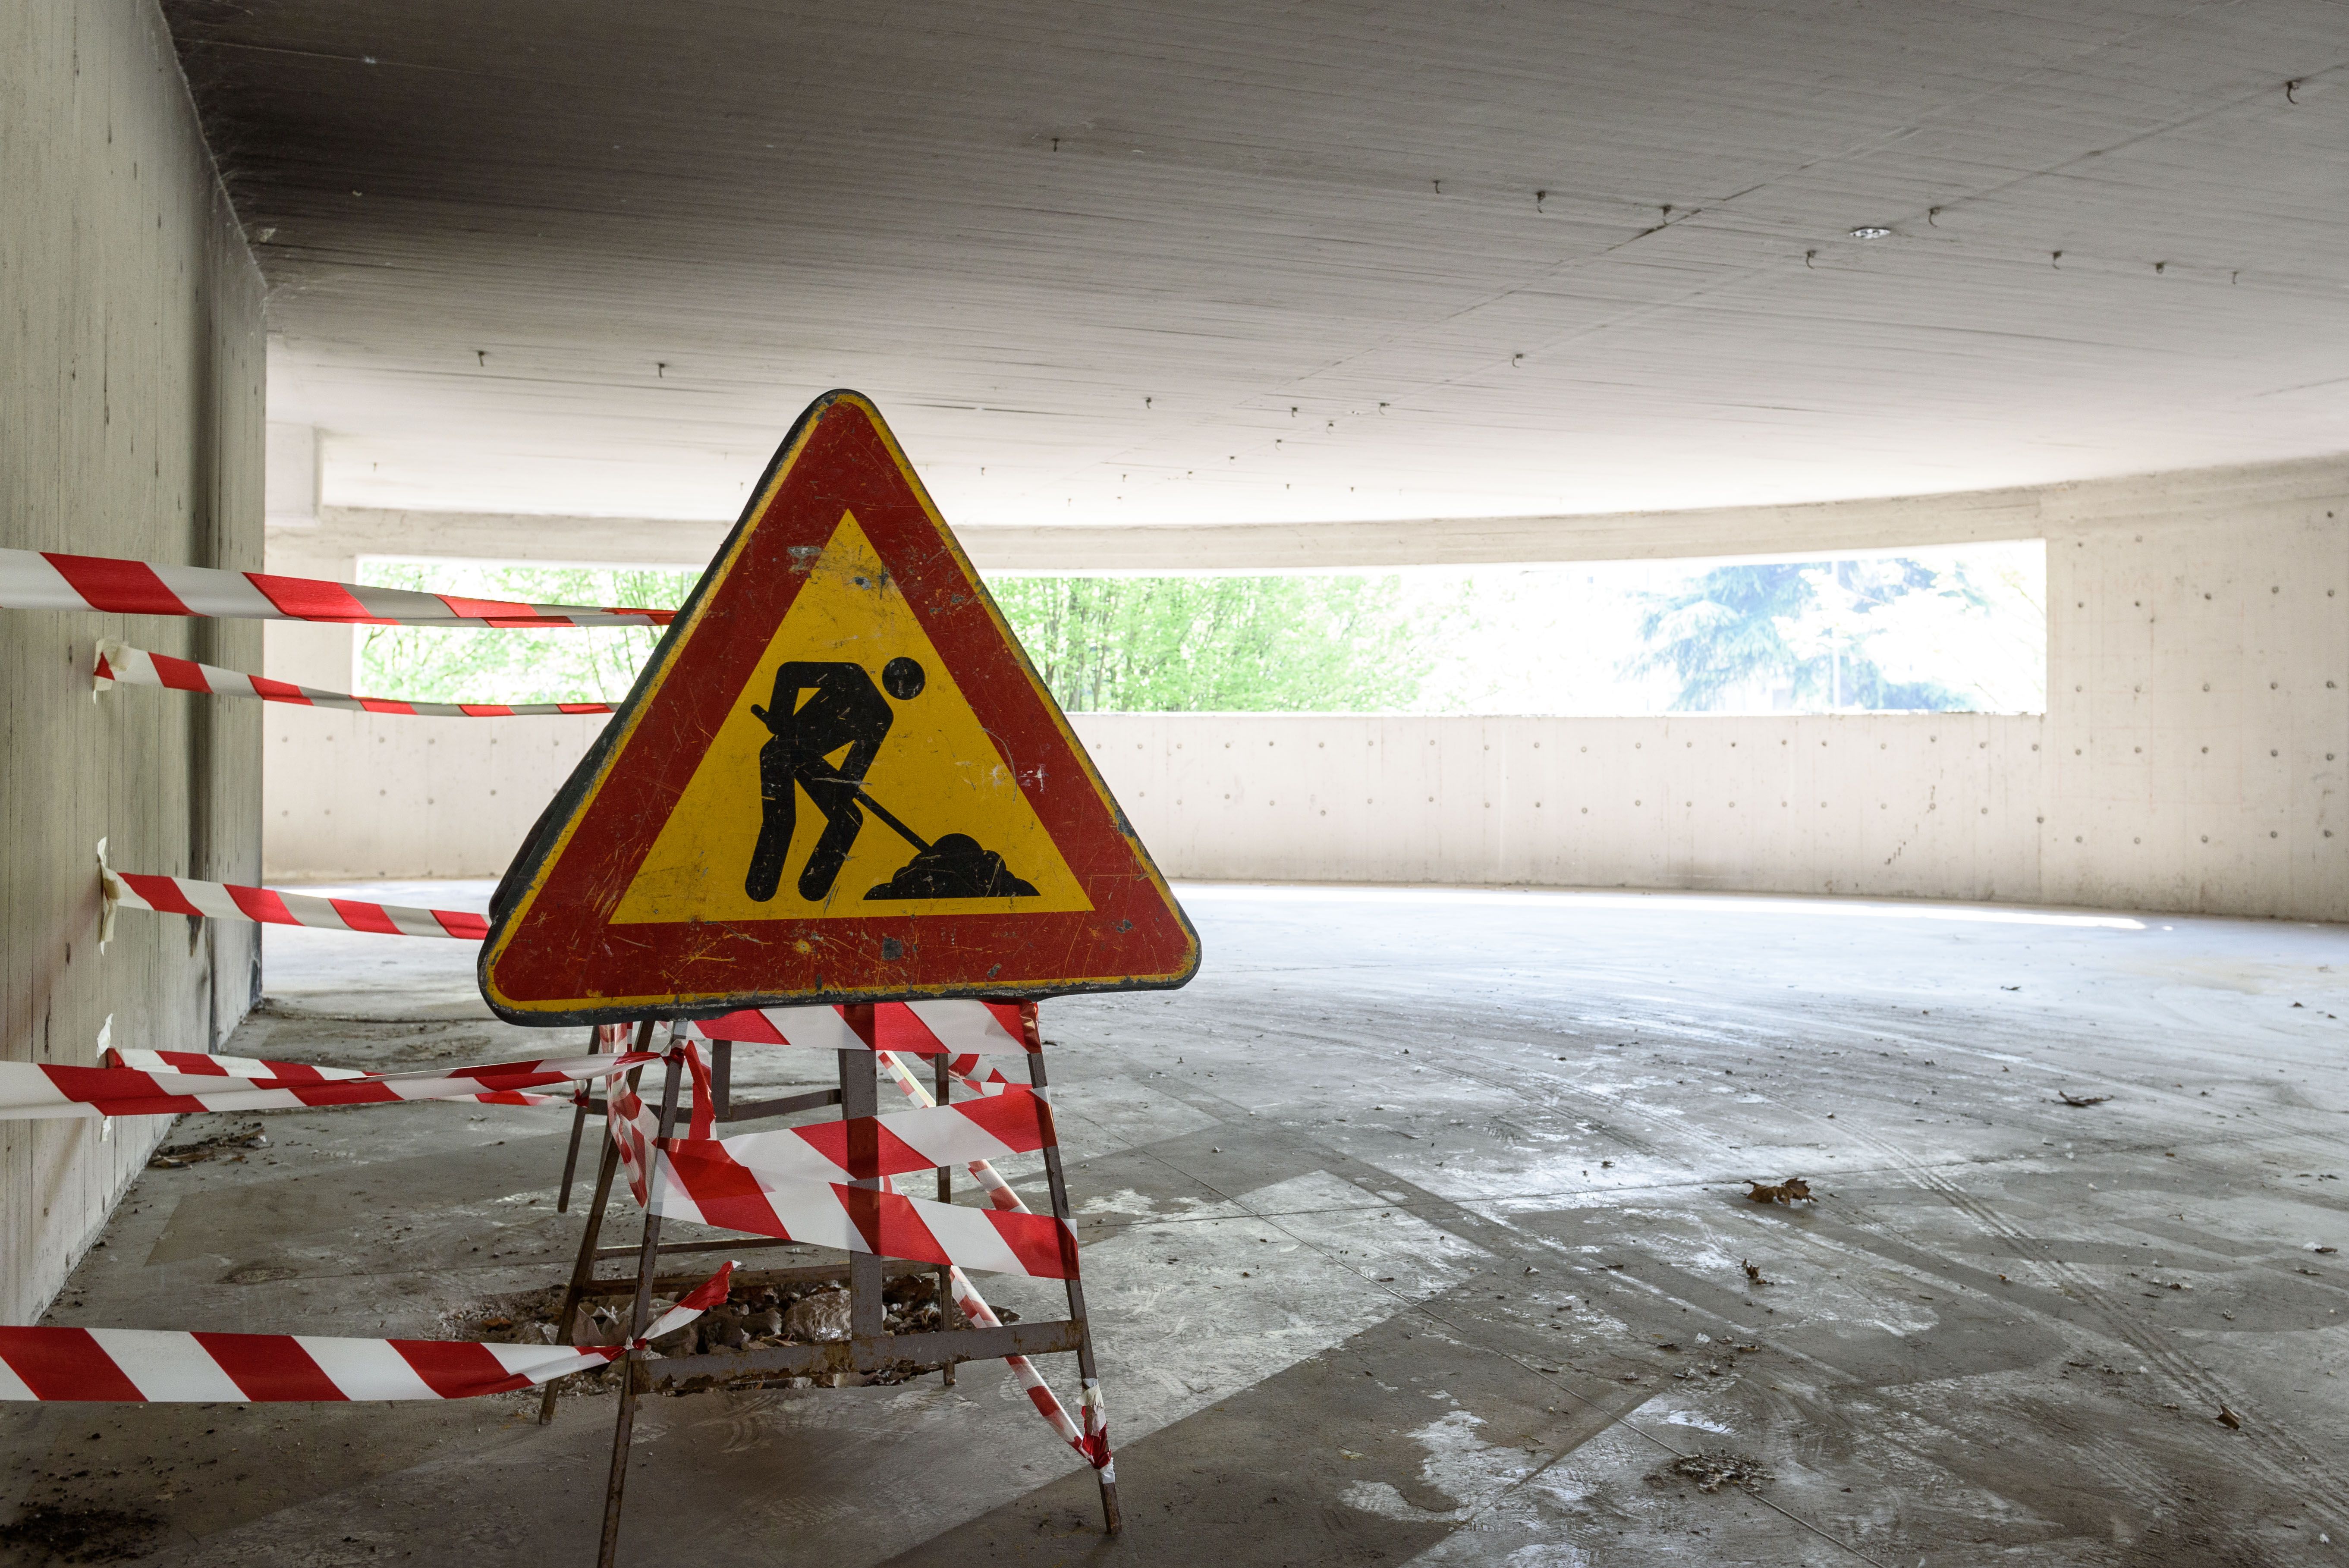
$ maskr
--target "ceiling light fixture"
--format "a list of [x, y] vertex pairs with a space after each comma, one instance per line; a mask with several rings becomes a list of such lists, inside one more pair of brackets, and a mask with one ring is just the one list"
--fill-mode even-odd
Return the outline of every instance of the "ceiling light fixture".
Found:
[[1848, 232], [1851, 239], [1866, 241], [1876, 240], [1889, 236], [1893, 232], [1889, 228], [1878, 226], [1861, 226], [1853, 228]]

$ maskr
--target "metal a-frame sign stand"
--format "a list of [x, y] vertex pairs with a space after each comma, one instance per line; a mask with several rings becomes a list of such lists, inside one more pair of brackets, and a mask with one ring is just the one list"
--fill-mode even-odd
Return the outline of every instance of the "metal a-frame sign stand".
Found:
[[[761, 1384], [837, 1374], [885, 1373], [905, 1377], [938, 1370], [950, 1386], [959, 1362], [1075, 1352], [1082, 1385], [1095, 1387], [1098, 1376], [1081, 1284], [1073, 1267], [1065, 1278], [1069, 1318], [985, 1327], [966, 1325], [915, 1334], [886, 1333], [885, 1295], [889, 1276], [931, 1271], [927, 1265], [889, 1264], [877, 1253], [859, 1252], [843, 1264], [823, 1264], [738, 1274], [749, 1284], [845, 1282], [850, 1298], [850, 1337], [844, 1341], [649, 1359], [640, 1346], [625, 1358], [598, 1563], [615, 1563], [636, 1406], [643, 1394], [705, 1377], [737, 1384], [763, 1374]], [[652, 1320], [655, 1294], [678, 1295], [698, 1282], [697, 1275], [656, 1276], [658, 1258], [684, 1253], [733, 1253], [796, 1244], [775, 1237], [662, 1244], [660, 1214], [647, 1212], [637, 1245], [597, 1246], [620, 1157], [617, 1144], [606, 1138], [574, 1267], [557, 1326], [567, 1336], [576, 1313], [593, 1296], [631, 1298], [627, 1341], [633, 1346]], [[798, 1099], [837, 1100], [844, 1120], [874, 1118], [878, 1109], [875, 1059], [870, 1051], [840, 1050], [840, 1088]], [[681, 1080], [680, 1055], [673, 1050], [665, 1065], [659, 1126], [665, 1142], [676, 1130]], [[1054, 1218], [1073, 1229], [1061, 1160], [1056, 1141], [1042, 1150]], [[1123, 1527], [1112, 1470], [1096, 1466], [1105, 1531], [1115, 1535]], [[626, 1278], [597, 1279], [598, 1262], [635, 1256], [636, 1273]], [[1040, 1041], [1029, 1053], [1030, 1082], [1040, 1096], [1049, 1088]], [[952, 1297], [941, 1265], [936, 1282], [944, 1321], [952, 1324]], [[542, 1395], [540, 1424], [552, 1421], [558, 1391], [550, 1384]], [[951, 1199], [950, 1167], [936, 1171], [941, 1202]], [[939, 1057], [939, 1104], [947, 1103], [950, 1077]], [[639, 1026], [638, 1049], [650, 1045], [651, 1025]], [[878, 1179], [865, 1178], [857, 1186], [877, 1187]]]
[[[637, 1050], [651, 1049], [654, 1018], [709, 1019], [744, 1008], [832, 1006], [872, 1046], [874, 1005], [972, 998], [994, 1001], [1182, 985], [1197, 969], [1197, 937], [871, 403], [836, 391], [802, 415], [730, 535], [601, 736], [544, 814], [498, 890], [479, 968], [484, 998], [502, 1018], [533, 1026], [636, 1024]], [[958, 1362], [1074, 1352], [1088, 1438], [1095, 1431], [1097, 1376], [1061, 1156], [1043, 1106], [1041, 1151], [1069, 1307], [1067, 1319], [982, 1326], [957, 1315], [941, 1260], [889, 1263], [887, 1227], [861, 1219], [845, 1264], [753, 1273], [743, 1283], [846, 1282], [850, 1332], [846, 1341], [647, 1358], [652, 1298], [697, 1282], [657, 1275], [664, 1257], [800, 1244], [780, 1226], [738, 1242], [662, 1243], [658, 1150], [707, 1151], [715, 1142], [676, 1137], [688, 1047], [667, 1051], [642, 1237], [634, 1247], [597, 1244], [623, 1150], [606, 1138], [560, 1322], [565, 1334], [588, 1298], [632, 1299], [599, 1564], [614, 1564], [636, 1400], [655, 1386], [940, 1371], [950, 1383]], [[735, 1106], [730, 1046], [720, 1040], [704, 1125], [838, 1105], [849, 1181], [830, 1190], [853, 1217], [858, 1191], [882, 1189], [875, 1048], [838, 1050], [839, 1088]], [[888, 1278], [937, 1269], [942, 1327], [918, 1334], [886, 1332]], [[1033, 1006], [1021, 1006], [1025, 1054], [1038, 1101], [1049, 1088]], [[1108, 1531], [1122, 1526], [1104, 1436], [1093, 1459]], [[633, 1277], [599, 1279], [596, 1264], [634, 1254]], [[567, 1195], [589, 1107], [581, 1107], [564, 1180]], [[635, 1096], [643, 1068], [604, 1094]], [[952, 1202], [950, 1167], [937, 1167], [939, 1202]], [[949, 1074], [939, 1057], [937, 1103], [949, 1105]]]
[[[618, 1161], [618, 1150], [606, 1140], [577, 1261], [556, 1321], [562, 1333], [571, 1334], [577, 1314], [594, 1296], [633, 1296], [635, 1281], [598, 1281], [595, 1273], [597, 1263], [635, 1253], [639, 1248], [596, 1246]], [[843, 1103], [843, 1090], [838, 1088], [737, 1106], [731, 1102], [730, 1072], [733, 1041], [712, 1041], [712, 1073], [715, 1091], [714, 1121], [719, 1124], [760, 1119]], [[576, 1163], [588, 1116], [605, 1114], [605, 1104], [583, 1095], [576, 1110], [558, 1197], [557, 1212], [568, 1212]], [[742, 1277], [749, 1284], [852, 1281], [853, 1270], [835, 1264], [764, 1271]], [[769, 1237], [740, 1242], [663, 1244], [659, 1254], [742, 1251], [795, 1244]], [[958, 1315], [947, 1265], [932, 1265], [939, 1321], [950, 1328], [957, 1325]], [[946, 1054], [936, 1056], [934, 1100], [940, 1105], [950, 1103], [953, 1077]], [[942, 1165], [936, 1171], [937, 1202], [953, 1202], [952, 1169]], [[539, 1424], [550, 1424], [556, 1408], [557, 1389], [551, 1384], [543, 1393]], [[656, 1280], [656, 1290], [688, 1287], [694, 1281], [680, 1276]], [[956, 1360], [974, 1357], [949, 1359], [940, 1368], [945, 1387], [954, 1386]], [[838, 1052], [843, 1081], [855, 1068], [853, 1053]], [[648, 1021], [639, 1026], [637, 1050], [648, 1047], [652, 1026]], [[590, 1042], [593, 1055], [605, 1045], [600, 1035]], [[907, 1271], [900, 1264], [885, 1271], [892, 1278]], [[818, 1374], [786, 1371], [778, 1376], [792, 1377]]]

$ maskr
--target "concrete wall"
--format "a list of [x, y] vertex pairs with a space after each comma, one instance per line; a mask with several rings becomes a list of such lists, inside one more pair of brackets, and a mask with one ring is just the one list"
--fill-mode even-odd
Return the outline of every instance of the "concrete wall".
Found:
[[[1531, 883], [1888, 894], [2349, 919], [2348, 820], [2342, 799], [2349, 713], [2349, 459], [1973, 495], [1633, 519], [1429, 525], [1412, 540], [1326, 530], [1316, 551], [1241, 537], [1188, 564], [1343, 566], [1399, 559], [1580, 559], [1651, 553], [1659, 537], [1686, 554], [1868, 548], [2026, 536], [2048, 540], [2050, 698], [2044, 717], [1951, 716], [1573, 719], [1090, 715], [1077, 724], [1153, 851], [1171, 873], [1195, 877]], [[498, 870], [595, 727], [593, 721], [437, 721], [274, 712], [270, 723], [270, 859], [286, 877], [488, 874]], [[1080, 542], [1087, 567], [1119, 567], [1113, 535]]]
[[1328, 880], [1337, 865], [1347, 880], [1793, 891], [2013, 900], [2043, 897], [2038, 838], [2041, 719], [1980, 716], [1671, 719], [1235, 717], [1170, 724], [1155, 716], [1097, 715], [1081, 720], [1088, 744], [1155, 857], [1180, 874], [1213, 879]]
[[[222, 192], [159, 14], [142, 0], [46, 0], [0, 8], [0, 165], [5, 168], [6, 214], [0, 237], [0, 544], [220, 566], [258, 567], [262, 550], [263, 288]], [[138, 691], [93, 703], [88, 674], [98, 636], [249, 668], [262, 648], [252, 624], [1, 611], [0, 810], [0, 1049], [13, 1059], [88, 1065], [109, 1014], [118, 1043], [207, 1049], [242, 1016], [258, 985], [258, 949], [251, 928], [129, 914], [106, 954], [98, 953], [95, 843], [104, 836], [119, 866], [247, 881], [260, 870], [260, 717], [249, 707]], [[21, 1322], [40, 1311], [164, 1130], [157, 1121], [52, 1121], [0, 1123], [0, 1320]]]

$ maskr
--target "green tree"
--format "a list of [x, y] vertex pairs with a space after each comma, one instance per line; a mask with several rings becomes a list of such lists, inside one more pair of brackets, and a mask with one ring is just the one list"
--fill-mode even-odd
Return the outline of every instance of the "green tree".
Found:
[[1733, 702], [1741, 688], [1765, 686], [1782, 689], [1794, 708], [1961, 711], [1971, 706], [1967, 696], [1935, 680], [1891, 680], [1868, 651], [1871, 639], [1892, 627], [1911, 594], [1945, 594], [1986, 611], [1990, 602], [1957, 568], [1943, 572], [1913, 561], [1893, 559], [1726, 566], [1708, 571], [1682, 593], [1650, 594], [1639, 625], [1643, 645], [1623, 666], [1627, 676], [1666, 670], [1679, 682], [1674, 711], [1718, 711]]
[[[989, 587], [1056, 698], [1070, 710], [1363, 712], [1410, 707], [1432, 663], [1432, 639], [1445, 613], [1406, 610], [1397, 577], [1007, 577]], [[658, 638], [652, 627], [520, 631], [379, 627], [363, 632], [361, 690], [367, 695], [436, 701], [537, 702], [620, 700]], [[362, 574], [369, 583], [537, 603], [678, 606], [697, 579], [693, 573], [375, 562]]]
[[[371, 626], [361, 634], [361, 691], [366, 695], [426, 701], [526, 703], [619, 701], [660, 636], [658, 627], [565, 628], [539, 631]], [[535, 603], [677, 608], [698, 578], [696, 573], [646, 570], [523, 567], [481, 568], [448, 563], [368, 562], [361, 576], [371, 584]]]
[[1073, 711], [1242, 711], [1363, 712], [1408, 707], [1431, 663], [1418, 620], [1401, 610], [1399, 580], [1350, 577], [1030, 577], [998, 579], [989, 588], [1058, 702]]

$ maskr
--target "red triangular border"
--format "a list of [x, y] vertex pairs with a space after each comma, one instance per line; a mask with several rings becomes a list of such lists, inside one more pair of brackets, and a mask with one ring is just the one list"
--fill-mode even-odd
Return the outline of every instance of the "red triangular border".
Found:
[[[1181, 985], [1198, 966], [1197, 937], [870, 401], [853, 392], [831, 392], [810, 406], [783, 444], [749, 508], [595, 748], [574, 772], [502, 883], [479, 965], [483, 997], [509, 1021], [550, 1025], [722, 1012], [735, 1007], [971, 995], [1023, 996]], [[854, 513], [1094, 908], [1090, 913], [926, 914], [610, 926], [608, 920], [805, 579], [791, 567], [827, 543], [844, 511]]]

